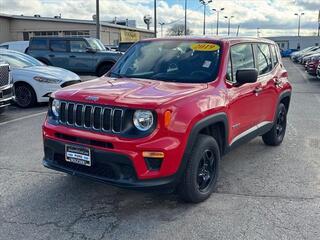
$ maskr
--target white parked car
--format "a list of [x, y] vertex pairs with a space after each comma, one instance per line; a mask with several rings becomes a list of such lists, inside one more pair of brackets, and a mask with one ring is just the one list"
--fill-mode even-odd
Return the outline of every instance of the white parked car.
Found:
[[7, 42], [0, 44], [0, 49], [5, 49], [12, 50], [20, 52], [25, 53], [27, 49], [29, 46], [29, 41], [10, 41], [12, 42]]
[[15, 99], [17, 105], [24, 108], [33, 106], [38, 102], [48, 102], [51, 93], [61, 88], [77, 83], [81, 82], [80, 77], [71, 71], [60, 68], [45, 65], [31, 56], [16, 51], [4, 50], [0, 50], [0, 60], [2, 60], [10, 65], [12, 78], [14, 83]]

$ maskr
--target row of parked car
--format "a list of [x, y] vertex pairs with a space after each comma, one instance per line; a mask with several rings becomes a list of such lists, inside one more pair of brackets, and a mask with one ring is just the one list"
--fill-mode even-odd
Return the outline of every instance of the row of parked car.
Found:
[[306, 70], [310, 75], [315, 76], [319, 79], [320, 79], [320, 46], [313, 46], [303, 49], [303, 50], [292, 53], [290, 57], [291, 57], [292, 61], [304, 65]]
[[38, 103], [48, 102], [51, 93], [61, 88], [77, 83], [81, 82], [80, 78], [78, 74], [87, 74], [101, 76], [105, 74], [124, 53], [112, 50], [107, 50], [100, 40], [94, 38], [78, 37], [36, 37], [27, 42], [23, 41], [4, 43], [0, 45], [0, 112], [4, 111], [5, 107], [9, 105], [12, 100], [20, 107], [24, 108], [31, 107]]

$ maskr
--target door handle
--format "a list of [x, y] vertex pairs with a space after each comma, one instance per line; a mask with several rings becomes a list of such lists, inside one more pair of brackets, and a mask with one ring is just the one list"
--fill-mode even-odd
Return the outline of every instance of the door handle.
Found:
[[76, 58], [76, 56], [72, 55], [71, 54], [70, 58]]
[[54, 54], [50, 54], [49, 57], [55, 57], [55, 55]]
[[256, 87], [253, 92], [257, 95], [256, 96], [260, 95], [258, 94], [261, 93], [263, 89], [261, 88], [263, 87]]

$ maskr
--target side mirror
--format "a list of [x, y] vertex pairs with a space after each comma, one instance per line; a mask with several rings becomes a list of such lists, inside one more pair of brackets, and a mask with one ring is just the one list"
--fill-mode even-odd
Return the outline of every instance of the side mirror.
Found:
[[87, 49], [86, 47], [86, 52], [90, 53], [94, 53], [97, 51], [95, 49], [88, 47]]
[[237, 70], [236, 74], [236, 78], [237, 84], [241, 85], [247, 83], [253, 83], [257, 81], [258, 76], [258, 72], [256, 68], [247, 68], [245, 69], [241, 69]]

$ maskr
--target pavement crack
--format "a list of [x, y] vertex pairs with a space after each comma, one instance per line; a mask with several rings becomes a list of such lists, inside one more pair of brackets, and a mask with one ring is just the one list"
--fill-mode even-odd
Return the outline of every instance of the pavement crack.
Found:
[[304, 197], [293, 196], [279, 195], [270, 195], [256, 194], [252, 194], [240, 193], [224, 192], [220, 191], [218, 192], [213, 193], [216, 194], [220, 194], [237, 196], [244, 197], [264, 198], [274, 198], [286, 200], [304, 201], [315, 200], [320, 200], [320, 196]]

